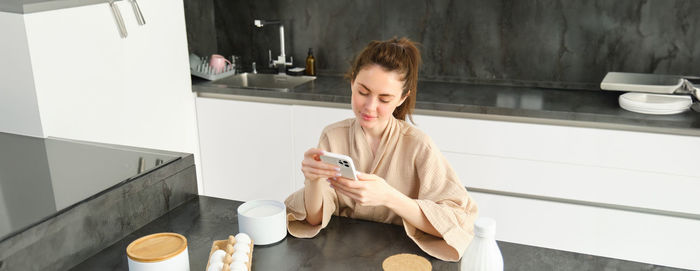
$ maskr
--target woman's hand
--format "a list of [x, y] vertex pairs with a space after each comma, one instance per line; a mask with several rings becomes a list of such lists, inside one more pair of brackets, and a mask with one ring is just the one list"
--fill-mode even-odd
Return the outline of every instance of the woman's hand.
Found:
[[316, 180], [324, 179], [332, 177], [339, 176], [340, 167], [328, 164], [321, 161], [319, 157], [323, 154], [323, 150], [312, 148], [305, 152], [304, 157], [302, 164], [301, 169], [306, 179], [315, 181]]
[[342, 177], [335, 177], [329, 178], [329, 181], [334, 189], [335, 188], [337, 192], [345, 195], [351, 198], [362, 206], [386, 206], [393, 197], [398, 191], [392, 187], [382, 178], [373, 174], [366, 174], [357, 172], [357, 177], [359, 181], [356, 181]]
[[337, 192], [349, 197], [362, 206], [384, 206], [390, 209], [410, 224], [427, 233], [437, 237], [442, 238], [442, 236], [428, 220], [423, 212], [415, 201], [389, 185], [383, 178], [372, 174], [357, 173], [358, 181], [356, 181], [342, 177], [333, 177], [328, 179], [332, 186]]

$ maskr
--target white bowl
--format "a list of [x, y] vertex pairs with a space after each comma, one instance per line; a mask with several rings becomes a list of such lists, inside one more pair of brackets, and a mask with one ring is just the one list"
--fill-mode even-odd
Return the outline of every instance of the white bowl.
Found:
[[285, 238], [287, 234], [286, 211], [286, 206], [281, 202], [273, 200], [254, 200], [244, 203], [238, 207], [238, 218], [239, 232], [245, 233], [249, 235], [255, 245], [265, 245], [275, 243]]

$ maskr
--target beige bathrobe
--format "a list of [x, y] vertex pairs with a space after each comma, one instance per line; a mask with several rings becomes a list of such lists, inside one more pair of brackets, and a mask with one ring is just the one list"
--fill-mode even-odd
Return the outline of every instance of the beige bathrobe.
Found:
[[306, 215], [303, 188], [286, 198], [288, 229], [291, 235], [301, 238], [313, 237], [326, 227], [333, 215], [393, 224], [402, 225], [410, 238], [424, 251], [430, 255], [446, 261], [458, 261], [473, 237], [473, 225], [478, 213], [476, 203], [470, 197], [450, 165], [427, 135], [404, 121], [392, 118], [382, 136], [376, 155], [372, 155], [371, 148], [365, 138], [363, 130], [355, 119], [348, 119], [327, 126], [322, 133], [318, 147], [323, 150], [350, 156], [353, 160], [358, 171], [377, 175], [383, 178], [394, 188], [415, 200], [429, 221], [444, 238], [438, 238], [423, 232], [408, 223], [388, 208], [382, 206], [374, 207], [361, 206], [348, 197], [337, 192], [329, 186], [323, 190], [322, 221], [320, 225], [312, 226], [305, 221]]

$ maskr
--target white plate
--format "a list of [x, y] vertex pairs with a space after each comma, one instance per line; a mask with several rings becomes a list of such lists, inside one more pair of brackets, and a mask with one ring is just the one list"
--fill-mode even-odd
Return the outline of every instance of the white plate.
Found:
[[692, 99], [690, 96], [680, 95], [667, 95], [643, 93], [638, 93], [630, 92], [619, 96], [618, 102], [621, 107], [626, 110], [639, 113], [663, 115], [670, 114], [675, 114], [683, 112], [689, 109], [692, 104]]
[[654, 111], [668, 111], [683, 110], [689, 108], [689, 106], [680, 107], [664, 108], [659, 107], [659, 108], [648, 106], [642, 106], [634, 104], [628, 103], [623, 103], [625, 102], [619, 104], [622, 106], [624, 106], [628, 108], [636, 108], [641, 110]]
[[656, 110], [652, 109], [642, 108], [631, 106], [624, 104], [621, 103], [620, 105], [623, 109], [634, 112], [646, 114], [663, 115], [675, 114], [684, 112], [685, 111], [689, 109], [687, 108], [675, 109], [670, 110], [666, 109], [659, 110], [657, 108]]
[[676, 110], [688, 108], [692, 104], [692, 100], [690, 96], [682, 95], [666, 95], [642, 93], [637, 93], [631, 92], [620, 95], [618, 103], [641, 108], [654, 109], [659, 109]]

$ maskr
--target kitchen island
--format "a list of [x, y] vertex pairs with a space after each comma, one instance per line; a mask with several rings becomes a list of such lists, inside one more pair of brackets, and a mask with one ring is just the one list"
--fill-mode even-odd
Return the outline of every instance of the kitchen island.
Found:
[[38, 138], [14, 134], [0, 133], [0, 210], [0, 271], [25, 270], [64, 270], [70, 268], [192, 198], [198, 194], [193, 154], [189, 154], [102, 143], [55, 138]]
[[[289, 235], [279, 243], [263, 246], [254, 246], [252, 270], [381, 270], [381, 262], [389, 256], [400, 253], [411, 253], [426, 257], [431, 263], [434, 270], [460, 270], [459, 263], [442, 261], [429, 256], [418, 248], [406, 235], [401, 226], [338, 217], [334, 216], [326, 228], [313, 239], [299, 239]], [[214, 240], [220, 240], [238, 232], [237, 207], [243, 202], [200, 196], [187, 202], [100, 252], [73, 268], [72, 270], [127, 270], [126, 245], [140, 237], [157, 232], [175, 232], [184, 235], [188, 240], [190, 271], [204, 271], [210, 249]], [[679, 270], [665, 267], [619, 260], [503, 242], [498, 242], [503, 255], [506, 270]]]

